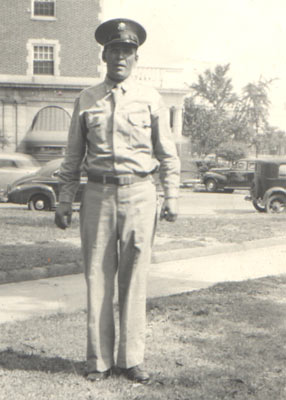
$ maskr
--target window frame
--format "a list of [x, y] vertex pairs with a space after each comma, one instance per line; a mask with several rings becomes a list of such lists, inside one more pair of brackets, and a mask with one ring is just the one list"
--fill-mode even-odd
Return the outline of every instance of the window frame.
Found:
[[[60, 61], [59, 53], [60, 51], [60, 45], [58, 40], [38, 39], [29, 39], [27, 45], [27, 65], [28, 63], [27, 74], [28, 76], [43, 77], [51, 77], [60, 76], [60, 67], [59, 69]], [[35, 74], [34, 69], [34, 60], [35, 62], [34, 54], [34, 50], [35, 46], [42, 46], [53, 47], [53, 53], [54, 69], [53, 74]]]
[[50, 0], [48, 1], [54, 4], [54, 14], [53, 16], [47, 15], [35, 15], [35, 2], [46, 2], [42, 0], [31, 0], [31, 19], [36, 20], [37, 20], [56, 21], [56, 0]]
[[8, 159], [0, 159], [0, 170], [4, 169], [19, 168], [19, 167], [15, 161], [16, 160]]
[[239, 160], [235, 163], [234, 168], [235, 169], [239, 171], [243, 171], [247, 170], [247, 161], [243, 160]]
[[[54, 76], [55, 64], [55, 56], [54, 58], [55, 49], [53, 45], [49, 45], [45, 44], [47, 45], [34, 45], [33, 48], [33, 75], [45, 75]], [[44, 70], [48, 71], [46, 73], [44, 72], [39, 72], [40, 70], [44, 71]], [[38, 70], [38, 72], [35, 71]], [[38, 57], [35, 56], [37, 55]]]
[[278, 178], [280, 178], [285, 179], [286, 177], [286, 164], [284, 163], [283, 163], [279, 165], [278, 172]]

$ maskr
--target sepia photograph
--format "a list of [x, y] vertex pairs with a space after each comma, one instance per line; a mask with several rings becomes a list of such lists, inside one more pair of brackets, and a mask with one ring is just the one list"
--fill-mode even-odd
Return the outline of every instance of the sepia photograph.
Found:
[[144, 0], [2, 0], [0, 19], [0, 236], [0, 400], [286, 400], [286, 395], [286, 99], [285, 2], [281, 0]]

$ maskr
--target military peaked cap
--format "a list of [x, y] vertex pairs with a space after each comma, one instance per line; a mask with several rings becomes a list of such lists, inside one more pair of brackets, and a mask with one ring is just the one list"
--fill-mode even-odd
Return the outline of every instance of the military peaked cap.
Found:
[[128, 19], [122, 18], [117, 19], [112, 19], [102, 23], [103, 24], [99, 25], [95, 32], [95, 38], [97, 42], [104, 46], [106, 46], [112, 43], [129, 43], [134, 45], [138, 47], [143, 44], [146, 39], [146, 32], [144, 28], [140, 24], [135, 21]]

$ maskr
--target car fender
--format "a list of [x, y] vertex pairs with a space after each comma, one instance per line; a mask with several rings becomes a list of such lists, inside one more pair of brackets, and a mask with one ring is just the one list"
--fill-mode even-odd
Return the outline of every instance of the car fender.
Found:
[[286, 198], [286, 189], [278, 186], [279, 187], [272, 187], [265, 192], [263, 199], [263, 203], [266, 204], [270, 197], [275, 194], [281, 194], [285, 196]]
[[43, 194], [47, 196], [51, 202], [51, 206], [55, 208], [56, 202], [56, 195], [52, 187], [42, 184], [37, 184], [29, 183], [13, 188], [8, 194], [8, 201], [11, 202], [15, 203], [24, 204], [28, 203], [32, 196], [39, 194]]
[[204, 174], [203, 179], [203, 183], [204, 183], [209, 179], [213, 179], [218, 183], [226, 183], [227, 181], [227, 177], [224, 175], [214, 172], [208, 172]]

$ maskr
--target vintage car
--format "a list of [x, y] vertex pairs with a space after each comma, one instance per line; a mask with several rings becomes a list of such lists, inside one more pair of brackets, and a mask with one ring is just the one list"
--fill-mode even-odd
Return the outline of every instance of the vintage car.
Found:
[[39, 163], [32, 157], [25, 154], [14, 152], [16, 153], [4, 153], [4, 152], [0, 154], [0, 198], [7, 189], [7, 186], [17, 179], [18, 179], [26, 175], [37, 171], [40, 167]]
[[246, 200], [251, 200], [254, 207], [260, 212], [277, 213], [281, 213], [286, 211], [286, 158], [282, 159], [271, 159], [257, 161], [253, 183], [250, 192], [250, 196], [246, 196]]
[[231, 167], [212, 168], [204, 174], [203, 173], [202, 182], [205, 186], [207, 192], [216, 192], [221, 190], [227, 193], [232, 193], [236, 189], [250, 189], [254, 176], [254, 174], [256, 159], [241, 159], [233, 163]]
[[[59, 185], [57, 177], [62, 159], [57, 159], [51, 161], [46, 164], [35, 173], [26, 176], [17, 180], [11, 185], [9, 185], [6, 193], [7, 201], [11, 203], [27, 204], [30, 210], [45, 211], [53, 210], [58, 202], [59, 190]], [[75, 199], [75, 203], [80, 202], [84, 186], [87, 181], [87, 177], [82, 177], [78, 192], [77, 193]]]

